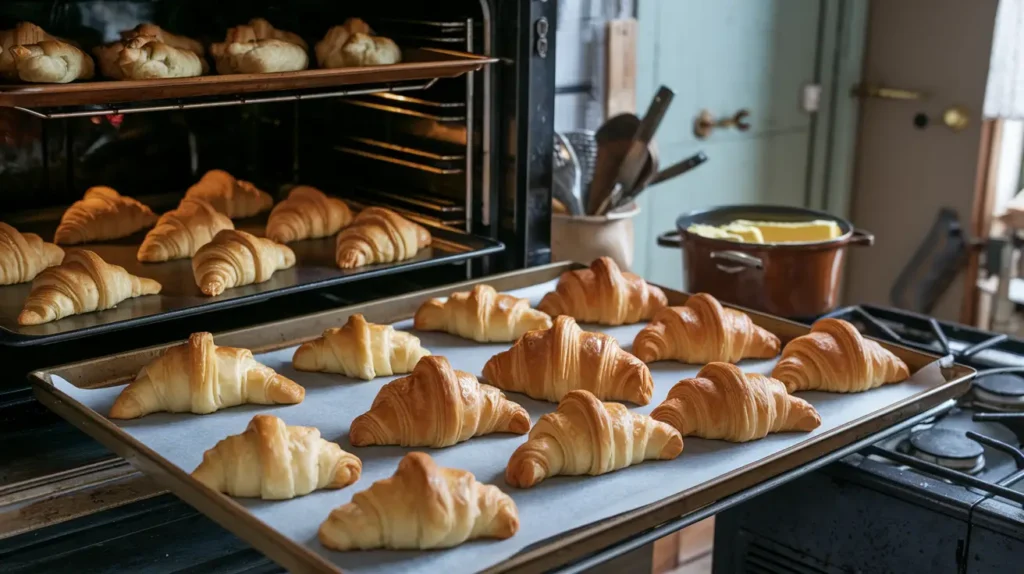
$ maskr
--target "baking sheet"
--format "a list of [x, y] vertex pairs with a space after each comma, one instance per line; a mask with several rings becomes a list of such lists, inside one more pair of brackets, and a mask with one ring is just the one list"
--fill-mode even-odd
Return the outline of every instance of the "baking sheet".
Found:
[[[72, 246], [93, 250], [107, 262], [123, 266], [129, 273], [161, 282], [161, 294], [127, 299], [112, 309], [67, 317], [61, 320], [34, 326], [19, 326], [16, 319], [31, 289], [31, 282], [0, 287], [0, 340], [5, 344], [39, 344], [123, 327], [125, 322], [141, 323], [168, 319], [253, 302], [265, 298], [343, 283], [353, 280], [459, 261], [500, 251], [504, 248], [500, 242], [434, 226], [428, 226], [433, 238], [433, 244], [409, 260], [345, 270], [338, 268], [335, 261], [335, 237], [306, 240], [288, 244], [296, 254], [296, 265], [291, 268], [277, 271], [267, 282], [229, 289], [215, 298], [202, 295], [195, 282], [190, 258], [158, 263], [142, 263], [137, 260], [137, 251], [148, 229], [118, 240]], [[234, 221], [236, 228], [263, 237], [269, 211], [258, 216]], [[58, 222], [39, 222], [18, 227], [20, 231], [37, 233], [48, 240], [52, 238]]]
[[[799, 393], [819, 410], [823, 425], [811, 433], [776, 434], [744, 445], [686, 437], [682, 455], [673, 461], [651, 461], [598, 477], [555, 477], [524, 491], [504, 484], [504, 467], [512, 453], [528, 437], [511, 435], [488, 435], [444, 449], [413, 449], [398, 447], [352, 448], [346, 439], [350, 422], [369, 408], [379, 388], [395, 377], [363, 382], [336, 375], [298, 372], [290, 368], [294, 347], [257, 355], [260, 361], [306, 387], [305, 402], [292, 406], [241, 406], [209, 415], [157, 414], [130, 421], [114, 421], [118, 427], [188, 473], [200, 463], [203, 452], [225, 436], [242, 432], [254, 414], [267, 413], [281, 417], [287, 424], [312, 426], [363, 460], [363, 475], [357, 483], [339, 491], [320, 491], [289, 501], [236, 500], [263, 522], [348, 572], [369, 573], [398, 571], [467, 573], [496, 565], [549, 538], [655, 502], [802, 445], [826, 433], [930, 389], [945, 379], [937, 373], [938, 363], [931, 363], [906, 382], [852, 395]], [[321, 548], [315, 533], [331, 509], [349, 501], [352, 495], [393, 474], [402, 455], [414, 450], [428, 451], [440, 465], [468, 469], [482, 482], [494, 484], [512, 496], [518, 506], [521, 526], [518, 534], [505, 541], [476, 540], [450, 550], [422, 552], [373, 551], [340, 553]], [[426, 348], [449, 359], [453, 366], [479, 375], [490, 356], [511, 346], [507, 344], [482, 345], [442, 333], [417, 333]], [[661, 361], [650, 366], [655, 385], [652, 403], [643, 407], [629, 406], [634, 412], [650, 413], [678, 380], [695, 375], [699, 367]], [[54, 375], [55, 387], [98, 413], [107, 413], [122, 386], [85, 391]], [[555, 411], [556, 405], [509, 392], [508, 397], [526, 407], [534, 424], [540, 415]], [[623, 348], [629, 352], [633, 338], [644, 324], [599, 329], [617, 338]], [[556, 285], [554, 281], [512, 292], [535, 303]], [[768, 374], [776, 360], [741, 362], [743, 370]], [[395, 323], [397, 329], [411, 330], [411, 320]]]

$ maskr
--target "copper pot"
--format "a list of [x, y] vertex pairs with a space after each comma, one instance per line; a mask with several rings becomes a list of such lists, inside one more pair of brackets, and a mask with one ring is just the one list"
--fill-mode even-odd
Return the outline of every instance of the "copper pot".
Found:
[[[657, 243], [664, 247], [682, 248], [687, 291], [708, 293], [726, 302], [792, 319], [812, 319], [834, 310], [837, 305], [848, 245], [871, 246], [875, 240], [872, 234], [855, 228], [848, 221], [821, 211], [793, 207], [762, 205], [738, 205], [693, 212], [680, 216], [675, 223], [678, 230], [661, 234]], [[842, 234], [837, 238], [818, 242], [796, 243], [751, 244], [704, 237], [686, 231], [693, 224], [720, 226], [738, 219], [785, 222], [831, 220], [838, 224]]]

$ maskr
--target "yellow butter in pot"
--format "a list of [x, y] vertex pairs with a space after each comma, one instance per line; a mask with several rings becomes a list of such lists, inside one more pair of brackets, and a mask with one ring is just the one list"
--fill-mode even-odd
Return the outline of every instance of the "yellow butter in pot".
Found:
[[819, 220], [804, 222], [777, 222], [744, 220], [740, 219], [723, 226], [715, 226], [696, 224], [688, 228], [689, 232], [706, 237], [749, 243], [788, 243], [825, 241], [839, 237], [843, 233], [836, 222], [827, 220]]

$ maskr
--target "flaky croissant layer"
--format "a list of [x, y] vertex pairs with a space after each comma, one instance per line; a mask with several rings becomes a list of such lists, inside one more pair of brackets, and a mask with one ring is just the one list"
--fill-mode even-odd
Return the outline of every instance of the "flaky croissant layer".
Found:
[[608, 257], [602, 257], [593, 261], [589, 268], [570, 271], [562, 274], [554, 291], [545, 295], [538, 306], [539, 310], [553, 317], [567, 315], [583, 323], [597, 323], [607, 325], [631, 324], [650, 319], [657, 310], [667, 305], [667, 297], [658, 287], [651, 285], [635, 274], [622, 272], [614, 260]]
[[409, 373], [421, 358], [431, 354], [422, 347], [419, 339], [411, 334], [396, 330], [390, 325], [380, 325], [367, 322], [362, 314], [353, 314], [342, 328], [326, 329], [321, 337], [303, 344], [296, 350], [292, 360], [293, 367], [302, 371], [337, 373], [352, 377], [368, 380], [381, 376]]
[[414, 320], [414, 328], [423, 331], [442, 331], [479, 342], [513, 342], [529, 331], [549, 329], [552, 325], [550, 317], [544, 313], [530, 308], [529, 300], [506, 294], [500, 294], [490, 285], [481, 284], [474, 287], [470, 292], [455, 292], [445, 301], [434, 299], [427, 301], [417, 310]]

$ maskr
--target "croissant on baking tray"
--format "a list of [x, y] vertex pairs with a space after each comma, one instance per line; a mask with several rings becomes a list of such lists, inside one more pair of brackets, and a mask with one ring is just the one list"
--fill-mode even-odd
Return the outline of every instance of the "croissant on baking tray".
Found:
[[322, 40], [314, 46], [319, 68], [339, 68], [365, 66], [388, 65], [400, 62], [402, 57], [401, 51], [391, 38], [376, 36], [367, 23], [358, 18], [349, 18], [341, 25], [330, 28]]
[[535, 399], [558, 402], [570, 391], [582, 389], [592, 393], [602, 400], [624, 400], [640, 405], [649, 404], [653, 391], [653, 382], [647, 365], [621, 349], [614, 338], [605, 334], [583, 331], [571, 317], [560, 316], [555, 319], [552, 329], [532, 331], [520, 338], [513, 347], [490, 358], [484, 366], [483, 375], [487, 382], [503, 390], [523, 393]]
[[266, 237], [282, 243], [288, 243], [305, 239], [331, 236], [352, 222], [353, 215], [350, 209], [344, 201], [326, 195], [314, 187], [301, 185], [292, 189], [285, 200], [275, 205], [269, 216], [266, 228]]
[[243, 231], [231, 229], [223, 229], [211, 241], [198, 249], [192, 259], [192, 268], [196, 283], [202, 293], [208, 296], [216, 296], [231, 288], [268, 281], [277, 270], [289, 268], [295, 265], [296, 259], [294, 252], [286, 246], [267, 239], [257, 237]]
[[477, 378], [471, 374], [453, 369], [446, 357], [426, 356], [417, 363], [411, 375], [389, 382], [380, 389], [369, 411], [353, 420], [350, 431], [350, 441], [353, 446], [390, 445], [425, 447], [447, 447], [468, 440], [472, 437], [495, 433], [525, 434], [530, 428], [529, 415], [523, 407], [507, 399], [498, 389], [478, 382]]
[[603, 403], [589, 391], [575, 390], [566, 394], [559, 404], [556, 412], [542, 415], [530, 433], [528, 440], [517, 448], [507, 464], [505, 478], [509, 485], [521, 488], [529, 488], [549, 477], [560, 475], [601, 475], [649, 460], [668, 460], [676, 458], [683, 451], [683, 441], [679, 432], [667, 424], [657, 421], [646, 415], [630, 412], [624, 405], [616, 403]]
[[350, 502], [332, 510], [319, 529], [318, 538], [325, 547], [339, 551], [375, 549], [379, 548], [424, 550], [455, 547], [470, 539], [486, 538], [507, 539], [519, 530], [518, 512], [512, 498], [494, 486], [479, 483], [472, 473], [464, 470], [440, 467], [425, 453], [411, 452], [401, 460], [394, 476], [374, 482], [368, 489], [355, 494]]
[[781, 381], [756, 373], [743, 373], [737, 366], [722, 362], [713, 362], [704, 366], [695, 377], [682, 380], [671, 389], [665, 401], [650, 414], [655, 419], [671, 425], [684, 436], [696, 436], [708, 439], [719, 439], [734, 442], [744, 442], [763, 438], [770, 433], [794, 431], [808, 432], [820, 426], [821, 419], [814, 407], [803, 399], [789, 395]]
[[664, 307], [656, 312], [651, 322], [638, 333], [633, 343], [632, 351], [635, 356], [646, 363], [669, 359], [691, 364], [704, 364], [717, 361], [734, 363], [746, 358], [772, 358], [778, 355], [781, 345], [779, 338], [765, 329], [753, 323], [749, 316], [740, 311], [724, 308], [716, 298], [701, 292], [690, 297], [683, 307]]
[[57, 320], [72, 315], [113, 308], [126, 299], [160, 293], [161, 285], [154, 280], [131, 275], [122, 267], [107, 263], [96, 253], [82, 249], [72, 249], [67, 251], [61, 264], [44, 270], [35, 277], [28, 297], [18, 318], [19, 325], [37, 325]]
[[0, 31], [0, 77], [9, 80], [18, 80], [18, 75], [14, 57], [10, 50], [15, 46], [37, 44], [42, 41], [61, 41], [61, 39], [51, 35], [37, 25], [27, 22], [20, 22], [14, 28]]
[[794, 339], [785, 346], [780, 360], [772, 371], [772, 377], [782, 381], [790, 393], [809, 390], [842, 393], [863, 392], [886, 384], [904, 381], [911, 376], [907, 365], [895, 355], [874, 341], [863, 338], [853, 325], [840, 319], [827, 318], [815, 321], [810, 333]]
[[253, 417], [243, 433], [229, 436], [204, 453], [202, 462], [190, 475], [208, 488], [236, 497], [257, 497], [267, 500], [284, 500], [302, 496], [319, 489], [339, 489], [356, 482], [361, 474], [362, 464], [359, 458], [345, 451], [338, 445], [322, 438], [319, 429], [312, 427], [287, 425], [279, 418], [271, 415], [261, 414]]
[[185, 197], [202, 199], [210, 203], [216, 210], [232, 219], [249, 217], [270, 209], [273, 204], [273, 200], [269, 193], [258, 189], [250, 182], [237, 179], [227, 172], [219, 169], [215, 169], [207, 171], [200, 180], [186, 191]]
[[41, 27], [23, 21], [13, 29], [0, 32], [0, 76], [9, 79], [19, 79], [26, 82], [41, 83], [67, 83], [80, 79], [91, 79], [94, 73], [94, 63], [91, 57], [69, 42], [46, 33]]
[[6, 223], [0, 222], [0, 285], [9, 285], [27, 282], [32, 280], [43, 270], [60, 264], [64, 257], [64, 251], [55, 244], [44, 242], [39, 235], [32, 233], [22, 233]]
[[343, 327], [326, 329], [321, 337], [302, 344], [296, 351], [292, 360], [293, 368], [303, 371], [338, 373], [351, 377], [367, 380], [380, 376], [409, 373], [421, 358], [431, 354], [422, 347], [419, 339], [411, 334], [395, 330], [392, 326], [368, 323], [361, 314], [352, 314]]
[[386, 208], [378, 207], [369, 207], [360, 212], [349, 226], [342, 230], [337, 239], [336, 246], [336, 262], [341, 269], [348, 269], [376, 263], [390, 263], [412, 258], [422, 249], [431, 244], [431, 235], [425, 228]]
[[215, 60], [218, 73], [223, 74], [252, 73], [267, 73], [305, 70], [308, 66], [307, 44], [301, 37], [294, 33], [274, 28], [267, 20], [260, 18], [252, 19], [247, 25], [237, 26], [229, 29], [224, 42], [211, 44], [210, 51]]
[[76, 201], [63, 213], [53, 241], [62, 245], [71, 245], [116, 239], [126, 237], [155, 224], [158, 217], [149, 207], [133, 198], [121, 195], [114, 189], [103, 186], [97, 186], [88, 189], [81, 200]]
[[124, 42], [124, 46], [119, 54], [118, 65], [124, 78], [140, 80], [150, 79], [195, 77], [204, 74], [204, 60], [200, 55], [190, 50], [176, 48], [160, 41], [155, 36], [137, 36]]
[[506, 294], [500, 294], [490, 285], [481, 284], [474, 287], [471, 291], [454, 293], [445, 301], [436, 298], [423, 303], [415, 314], [414, 327], [422, 331], [441, 331], [479, 342], [513, 342], [529, 331], [549, 329], [552, 325], [550, 317], [544, 313], [530, 308], [529, 300]]
[[631, 324], [651, 319], [656, 312], [667, 305], [667, 298], [659, 288], [649, 284], [637, 275], [622, 271], [611, 257], [600, 257], [592, 262], [590, 268], [564, 272], [560, 278], [555, 291], [545, 295], [537, 308], [553, 317], [560, 315], [568, 315], [583, 323], [597, 323], [607, 325]]
[[150, 36], [156, 38], [156, 40], [176, 49], [190, 51], [200, 56], [205, 55], [205, 50], [203, 44], [199, 41], [186, 36], [174, 34], [167, 31], [155, 24], [151, 23], [143, 23], [138, 25], [132, 29], [119, 32], [123, 40], [130, 40], [136, 37], [143, 36]]
[[112, 406], [108, 417], [116, 419], [133, 419], [157, 412], [208, 414], [224, 408], [246, 404], [296, 404], [302, 402], [305, 394], [304, 388], [257, 361], [248, 349], [216, 346], [211, 333], [193, 333], [187, 342], [170, 348], [140, 371], [132, 382], [123, 389]]
[[191, 257], [204, 245], [210, 242], [221, 230], [235, 228], [229, 218], [216, 210], [210, 203], [200, 199], [187, 197], [179, 203], [177, 208], [160, 216], [154, 228], [147, 233], [137, 253], [138, 260], [144, 262], [160, 262]]

